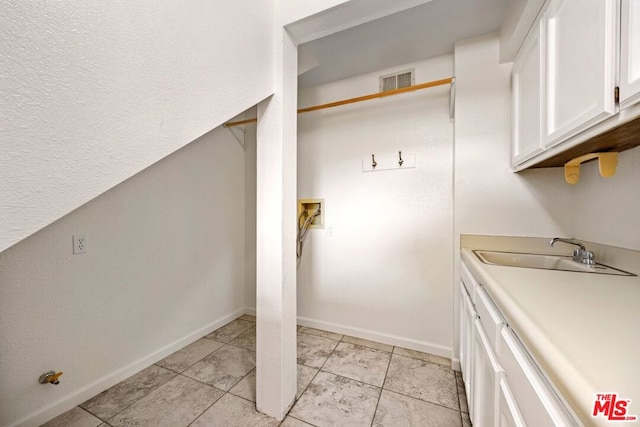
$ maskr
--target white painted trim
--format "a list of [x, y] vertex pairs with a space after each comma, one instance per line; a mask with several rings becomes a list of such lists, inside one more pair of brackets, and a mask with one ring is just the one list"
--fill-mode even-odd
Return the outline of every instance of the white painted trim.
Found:
[[120, 369], [104, 376], [58, 401], [44, 408], [33, 412], [17, 420], [5, 427], [24, 427], [36, 425], [40, 425], [61, 414], [140, 371], [208, 334], [244, 314], [247, 309], [239, 309], [195, 331]]
[[[298, 316], [296, 322], [300, 325], [352, 336], [382, 343], [424, 352], [449, 358], [452, 360], [451, 366], [453, 370], [461, 371], [459, 359], [451, 357], [454, 349], [436, 344], [411, 339], [399, 336], [334, 323]], [[252, 315], [256, 316], [256, 309], [251, 307], [244, 307], [244, 314]]]
[[[420, 341], [395, 335], [387, 334], [367, 329], [362, 329], [336, 323], [319, 320], [311, 319], [307, 317], [298, 316], [298, 325], [306, 326], [310, 328], [314, 328], [345, 335], [386, 344], [393, 345], [432, 354], [439, 356], [450, 358], [454, 350], [450, 347], [446, 347], [424, 341]], [[460, 361], [456, 358], [451, 360], [452, 369], [456, 371], [460, 371]], [[256, 309], [252, 307], [244, 307], [244, 314], [256, 316]]]
[[461, 364], [459, 359], [457, 358], [452, 358], [451, 366], [452, 370], [461, 372]]
[[423, 352], [449, 358], [452, 356], [452, 348], [399, 336], [339, 324], [302, 317], [298, 317], [298, 324], [303, 326], [315, 328], [337, 333], [344, 334], [360, 338]]

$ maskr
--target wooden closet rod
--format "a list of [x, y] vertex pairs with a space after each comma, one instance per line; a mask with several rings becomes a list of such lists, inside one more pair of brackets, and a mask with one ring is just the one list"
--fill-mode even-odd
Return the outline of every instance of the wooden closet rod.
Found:
[[[343, 100], [319, 105], [305, 108], [297, 110], [298, 114], [330, 108], [380, 98], [411, 92], [423, 89], [444, 85], [452, 83], [453, 78], [443, 79], [424, 83], [404, 88], [386, 91], [358, 97]], [[253, 119], [248, 119], [224, 124], [225, 127], [233, 127], [257, 122], [257, 118], [251, 118]]]

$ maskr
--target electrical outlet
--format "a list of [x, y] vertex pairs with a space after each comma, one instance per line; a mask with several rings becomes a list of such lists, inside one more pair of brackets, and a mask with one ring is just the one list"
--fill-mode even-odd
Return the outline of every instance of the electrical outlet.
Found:
[[334, 236], [334, 232], [333, 227], [332, 225], [328, 225], [327, 230], [328, 236]]
[[88, 249], [87, 244], [87, 239], [85, 235], [74, 235], [73, 238], [73, 254], [80, 254], [87, 253]]

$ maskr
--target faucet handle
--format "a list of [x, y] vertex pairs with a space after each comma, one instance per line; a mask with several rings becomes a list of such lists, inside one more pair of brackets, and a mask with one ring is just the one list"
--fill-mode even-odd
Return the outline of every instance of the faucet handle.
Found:
[[590, 251], [586, 250], [588, 251], [583, 251], [582, 253], [581, 260], [582, 258], [582, 263], [586, 265], [596, 265], [594, 252]]

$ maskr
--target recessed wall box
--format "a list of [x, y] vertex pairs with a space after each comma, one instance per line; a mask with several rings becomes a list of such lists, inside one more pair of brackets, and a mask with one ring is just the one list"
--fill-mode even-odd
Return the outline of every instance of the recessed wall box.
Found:
[[311, 229], [324, 229], [324, 218], [325, 212], [324, 199], [299, 199], [297, 212], [298, 218], [298, 227], [301, 227], [305, 220], [315, 214], [319, 208], [319, 214], [313, 218], [309, 227]]

